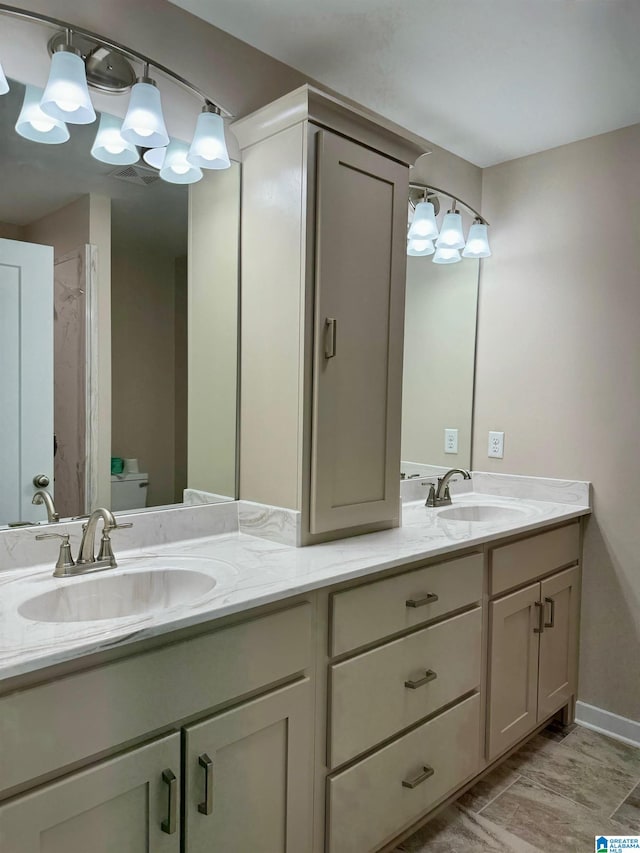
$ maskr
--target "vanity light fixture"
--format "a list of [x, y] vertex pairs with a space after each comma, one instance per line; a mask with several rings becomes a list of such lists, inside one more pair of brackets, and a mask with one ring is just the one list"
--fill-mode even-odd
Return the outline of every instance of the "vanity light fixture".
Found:
[[157, 148], [151, 148], [143, 152], [143, 160], [149, 165], [159, 170], [162, 168], [165, 156], [167, 151], [167, 147], [161, 147]]
[[124, 139], [121, 134], [121, 119], [106, 113], [102, 113], [97, 134], [90, 154], [96, 159], [107, 164], [120, 165], [131, 165], [138, 161], [140, 156], [137, 147]]
[[0, 64], [0, 95], [3, 95], [9, 92], [9, 85], [1, 63]]
[[22, 108], [15, 126], [16, 132], [23, 137], [32, 141], [48, 144], [58, 144], [66, 142], [70, 135], [65, 123], [44, 113], [40, 106], [42, 90], [34, 86], [26, 85]]
[[412, 256], [426, 256], [433, 255], [435, 251], [433, 240], [429, 239], [416, 238], [408, 240], [407, 255]]
[[485, 258], [491, 256], [491, 252], [488, 240], [487, 225], [478, 216], [470, 228], [465, 248], [462, 253], [463, 258]]
[[207, 101], [198, 117], [195, 131], [188, 155], [189, 161], [196, 167], [207, 169], [224, 169], [229, 168], [230, 164], [224, 133], [224, 124], [219, 108]]
[[465, 245], [465, 240], [462, 225], [462, 218], [460, 213], [456, 208], [456, 199], [452, 199], [452, 206], [445, 216], [440, 230], [440, 234], [436, 242], [436, 248], [447, 249], [462, 249]]
[[453, 264], [461, 261], [460, 251], [457, 249], [451, 248], [437, 247], [433, 259], [433, 263], [440, 264]]
[[80, 50], [72, 45], [72, 31], [67, 28], [65, 41], [57, 46], [52, 56], [49, 76], [40, 105], [44, 113], [54, 119], [75, 124], [89, 124], [96, 120], [96, 114], [88, 90], [85, 67]]
[[133, 144], [149, 148], [165, 147], [170, 143], [163, 116], [160, 92], [154, 79], [149, 76], [149, 65], [145, 64], [143, 76], [138, 78], [132, 89], [128, 109], [123, 123], [121, 132], [124, 139]]
[[202, 179], [203, 174], [200, 168], [193, 165], [188, 158], [189, 150], [189, 145], [178, 140], [172, 140], [167, 148], [160, 171], [160, 177], [165, 181], [176, 184], [192, 184]]
[[432, 241], [438, 237], [438, 226], [437, 226], [434, 206], [432, 202], [426, 200], [426, 189], [425, 192], [425, 199], [416, 205], [412, 223], [408, 233], [409, 240], [417, 239]]

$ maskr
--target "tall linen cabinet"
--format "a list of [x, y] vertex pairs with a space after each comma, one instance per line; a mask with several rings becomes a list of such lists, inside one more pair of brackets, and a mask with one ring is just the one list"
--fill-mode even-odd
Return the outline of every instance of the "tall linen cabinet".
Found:
[[306, 85], [232, 125], [242, 151], [240, 498], [300, 511], [300, 544], [398, 525], [403, 331], [409, 167], [426, 149], [416, 140], [362, 110]]

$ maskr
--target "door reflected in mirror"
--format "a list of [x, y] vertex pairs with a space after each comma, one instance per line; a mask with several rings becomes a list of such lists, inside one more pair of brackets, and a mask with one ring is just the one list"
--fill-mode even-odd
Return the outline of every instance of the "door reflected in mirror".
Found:
[[0, 525], [46, 521], [46, 506], [32, 504], [36, 477], [44, 474], [61, 518], [85, 515], [98, 505], [123, 510], [236, 498], [238, 250], [240, 194], [239, 163], [224, 171], [205, 172], [202, 180], [189, 186], [168, 183], [141, 160], [134, 165], [116, 166], [96, 161], [90, 153], [98, 125], [71, 126], [69, 141], [47, 146], [21, 137], [13, 129], [24, 99], [24, 85], [10, 80], [10, 92], [0, 99], [0, 360], [2, 367], [0, 385]]

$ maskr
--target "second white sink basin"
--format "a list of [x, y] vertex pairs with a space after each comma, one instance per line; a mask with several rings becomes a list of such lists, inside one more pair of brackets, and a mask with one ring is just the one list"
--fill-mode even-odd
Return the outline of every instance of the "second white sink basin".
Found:
[[17, 609], [22, 616], [33, 621], [48, 622], [73, 622], [114, 619], [146, 614], [197, 601], [215, 587], [216, 579], [207, 574], [193, 570], [179, 570], [168, 568], [158, 568], [153, 570], [109, 574], [109, 570], [97, 576], [72, 579], [59, 586], [24, 601]]
[[473, 505], [453, 506], [442, 510], [438, 512], [438, 517], [441, 518], [454, 521], [481, 522], [496, 522], [513, 520], [517, 516], [521, 516], [528, 511], [513, 507], [508, 507], [497, 505], [479, 504]]

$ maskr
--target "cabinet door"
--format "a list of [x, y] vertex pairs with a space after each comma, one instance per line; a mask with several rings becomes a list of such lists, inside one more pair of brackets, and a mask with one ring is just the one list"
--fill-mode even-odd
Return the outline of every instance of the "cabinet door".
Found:
[[539, 602], [540, 584], [536, 583], [490, 603], [491, 642], [490, 653], [488, 739], [488, 759], [493, 759], [525, 735], [535, 726], [537, 719], [537, 698], [538, 668], [540, 608], [535, 604]]
[[215, 850], [231, 853], [305, 853], [310, 850], [311, 814], [311, 734], [309, 681], [303, 681], [267, 695], [185, 729], [185, 761], [186, 853], [210, 853]]
[[316, 282], [310, 521], [311, 534], [398, 518], [399, 506], [400, 435], [405, 274], [406, 270], [406, 200], [408, 189], [408, 168], [345, 139], [322, 130], [318, 135]]
[[179, 813], [180, 734], [176, 733], [167, 737], [95, 765], [15, 799], [0, 807], [0, 850], [7, 853], [130, 853], [180, 853]]
[[544, 631], [540, 636], [540, 649], [538, 703], [538, 720], [541, 721], [552, 714], [568, 702], [576, 690], [577, 674], [577, 655], [579, 604], [579, 568], [575, 567], [552, 576], [541, 583], [541, 599], [545, 605], [545, 624]]

